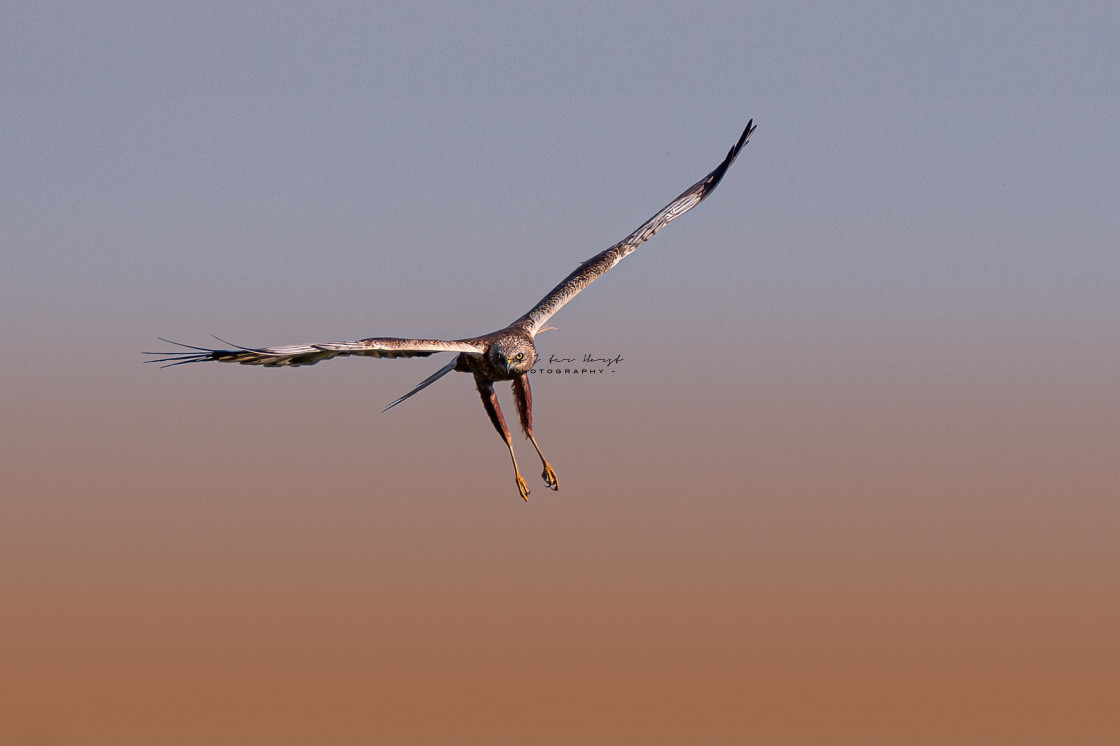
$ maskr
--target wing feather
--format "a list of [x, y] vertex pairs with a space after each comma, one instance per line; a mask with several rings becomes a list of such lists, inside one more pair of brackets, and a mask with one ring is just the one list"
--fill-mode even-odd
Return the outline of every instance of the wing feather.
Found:
[[670, 222], [694, 207], [714, 190], [749, 139], [755, 128], [751, 119], [748, 123], [737, 143], [731, 148], [726, 157], [712, 172], [684, 192], [626, 238], [581, 264], [527, 313], [512, 324], [535, 335], [549, 318], [580, 292]]
[[288, 345], [259, 348], [244, 347], [220, 340], [234, 349], [218, 349], [188, 345], [161, 338], [162, 341], [190, 350], [185, 352], [149, 352], [144, 354], [161, 356], [145, 362], [165, 363], [164, 367], [189, 363], [212, 361], [271, 367], [295, 367], [314, 364], [334, 357], [357, 356], [394, 358], [403, 357], [425, 357], [440, 352], [463, 352], [479, 354], [485, 349], [479, 344], [469, 340], [431, 340], [392, 338], [370, 338], [349, 342], [334, 342]]

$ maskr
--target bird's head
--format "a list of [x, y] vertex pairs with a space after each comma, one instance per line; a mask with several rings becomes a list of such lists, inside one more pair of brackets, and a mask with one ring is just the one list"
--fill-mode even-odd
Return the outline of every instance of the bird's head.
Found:
[[526, 373], [534, 366], [536, 359], [536, 352], [531, 340], [518, 337], [507, 337], [500, 339], [491, 346], [487, 353], [490, 363], [500, 370], [504, 371], [508, 374], [517, 374]]

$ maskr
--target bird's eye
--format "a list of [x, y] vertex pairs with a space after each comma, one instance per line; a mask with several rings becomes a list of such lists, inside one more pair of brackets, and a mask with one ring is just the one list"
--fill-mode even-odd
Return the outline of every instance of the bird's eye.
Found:
[[519, 361], [523, 359], [524, 359], [524, 353], [522, 352], [518, 352], [515, 357], [514, 359]]

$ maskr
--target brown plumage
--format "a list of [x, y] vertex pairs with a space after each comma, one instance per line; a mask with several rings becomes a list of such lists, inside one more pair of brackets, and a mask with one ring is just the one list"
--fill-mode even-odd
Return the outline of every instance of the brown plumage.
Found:
[[496, 381], [511, 381], [522, 430], [532, 443], [543, 464], [542, 478], [550, 489], [558, 489], [556, 475], [544, 456], [532, 432], [532, 400], [528, 375], [536, 361], [535, 335], [541, 331], [548, 319], [580, 292], [670, 222], [694, 207], [715, 189], [754, 131], [752, 119], [725, 158], [712, 172], [683, 193], [622, 241], [582, 263], [528, 312], [505, 328], [482, 336], [458, 340], [426, 340], [391, 338], [371, 338], [350, 342], [319, 343], [258, 348], [231, 346], [236, 349], [214, 349], [161, 340], [193, 351], [189, 352], [144, 353], [161, 356], [147, 362], [165, 362], [165, 367], [187, 363], [213, 361], [279, 367], [311, 365], [330, 358], [354, 355], [372, 357], [424, 357], [447, 351], [460, 353], [451, 362], [384, 409], [389, 410], [451, 371], [468, 372], [472, 374], [490, 420], [507, 445], [513, 463], [518, 491], [526, 501], [530, 492], [518, 469], [511, 438], [493, 387]]

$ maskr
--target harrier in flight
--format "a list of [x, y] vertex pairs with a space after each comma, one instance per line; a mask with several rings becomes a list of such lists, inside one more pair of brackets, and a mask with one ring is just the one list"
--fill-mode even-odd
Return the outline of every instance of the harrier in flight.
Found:
[[229, 345], [237, 349], [215, 349], [186, 345], [161, 338], [165, 342], [190, 350], [186, 352], [145, 353], [162, 356], [148, 361], [173, 365], [211, 361], [278, 367], [311, 365], [331, 358], [351, 355], [382, 358], [425, 357], [440, 352], [459, 353], [452, 361], [404, 395], [388, 405], [386, 410], [400, 403], [452, 371], [471, 373], [488, 416], [509, 450], [519, 493], [526, 501], [530, 492], [518, 468], [511, 437], [492, 384], [510, 380], [522, 429], [533, 445], [543, 465], [543, 480], [550, 489], [558, 490], [557, 476], [542, 453], [532, 431], [532, 402], [528, 374], [537, 359], [535, 336], [553, 315], [585, 288], [670, 222], [696, 206], [715, 189], [754, 131], [752, 119], [725, 158], [713, 171], [688, 189], [622, 241], [582, 263], [528, 312], [504, 328], [481, 336], [456, 340], [413, 339], [377, 337], [348, 342], [333, 342], [252, 348]]

